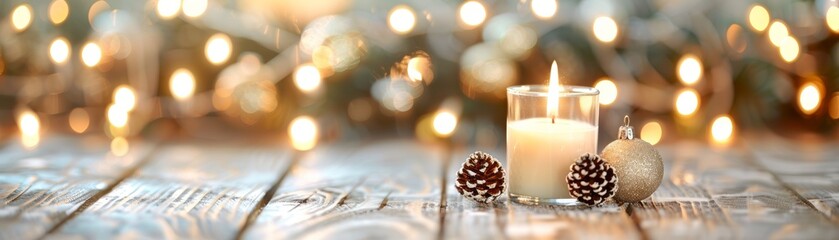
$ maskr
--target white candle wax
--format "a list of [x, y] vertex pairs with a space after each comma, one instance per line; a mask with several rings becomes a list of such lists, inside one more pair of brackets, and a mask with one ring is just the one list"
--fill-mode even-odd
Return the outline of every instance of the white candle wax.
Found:
[[508, 122], [507, 127], [507, 155], [509, 175], [509, 193], [517, 195], [521, 195], [546, 199], [570, 198], [565, 179], [570, 167], [578, 157], [585, 153], [596, 153], [598, 127], [581, 121], [557, 119], [553, 124], [551, 118], [533, 118]]

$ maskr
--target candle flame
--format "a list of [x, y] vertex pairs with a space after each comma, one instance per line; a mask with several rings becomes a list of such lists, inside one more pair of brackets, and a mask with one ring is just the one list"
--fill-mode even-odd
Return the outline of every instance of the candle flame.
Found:
[[550, 77], [548, 85], [547, 113], [552, 119], [552, 123], [558, 115], [558, 105], [560, 85], [559, 83], [557, 65], [556, 61], [552, 62]]

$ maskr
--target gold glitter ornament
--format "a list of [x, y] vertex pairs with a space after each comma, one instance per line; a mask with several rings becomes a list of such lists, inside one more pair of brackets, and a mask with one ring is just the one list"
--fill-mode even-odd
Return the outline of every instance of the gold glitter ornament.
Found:
[[617, 175], [620, 180], [618, 190], [613, 199], [620, 202], [638, 202], [652, 195], [655, 190], [659, 187], [663, 177], [663, 164], [661, 156], [652, 145], [640, 139], [634, 138], [633, 130], [629, 123], [629, 116], [624, 116], [624, 125], [619, 128], [618, 139], [612, 142], [605, 147], [601, 155], [615, 170]]

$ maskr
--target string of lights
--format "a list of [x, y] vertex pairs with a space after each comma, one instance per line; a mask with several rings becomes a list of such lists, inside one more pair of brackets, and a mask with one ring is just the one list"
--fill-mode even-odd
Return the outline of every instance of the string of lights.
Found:
[[832, 131], [839, 116], [839, 86], [836, 81], [836, 35], [839, 31], [839, 6], [832, 1], [802, 2], [731, 3], [588, 0], [578, 1], [536, 0], [508, 1], [378, 1], [372, 0], [262, 1], [162, 0], [152, 1], [79, 1], [53, 0], [49, 2], [8, 1], [0, 4], [0, 76], [1, 96], [8, 99], [0, 118], [14, 116], [23, 146], [36, 147], [46, 128], [61, 120], [68, 131], [80, 134], [100, 131], [111, 137], [114, 154], [126, 154], [129, 139], [175, 123], [187, 135], [211, 137], [212, 133], [196, 125], [200, 118], [222, 119], [214, 128], [264, 129], [288, 132], [295, 149], [312, 149], [320, 137], [333, 138], [360, 136], [391, 129], [423, 139], [434, 139], [434, 133], [459, 137], [490, 145], [501, 143], [506, 87], [518, 84], [545, 84], [547, 64], [554, 59], [559, 63], [562, 84], [595, 86], [600, 92], [600, 103], [603, 108], [603, 121], [619, 122], [619, 118], [629, 113], [642, 122], [640, 137], [653, 145], [671, 136], [702, 137], [715, 144], [728, 145], [739, 128], [765, 128], [769, 125], [794, 123], [798, 128], [816, 132]]

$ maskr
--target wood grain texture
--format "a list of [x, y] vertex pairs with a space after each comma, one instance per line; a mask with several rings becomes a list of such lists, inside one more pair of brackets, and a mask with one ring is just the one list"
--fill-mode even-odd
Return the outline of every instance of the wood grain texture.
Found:
[[833, 239], [839, 237], [839, 230], [817, 212], [799, 199], [773, 178], [772, 174], [764, 171], [749, 163], [743, 152], [721, 149], [715, 150], [698, 143], [684, 142], [659, 148], [665, 161], [665, 176], [663, 184], [654, 194], [652, 198], [630, 205], [632, 214], [649, 238], [654, 239]]
[[422, 145], [410, 140], [391, 140], [360, 145], [352, 144], [325, 146], [306, 154], [295, 167], [254, 224], [244, 235], [245, 239], [277, 238], [282, 239], [391, 239], [395, 238], [422, 239], [434, 238], [438, 231], [439, 204], [442, 157], [438, 148], [427, 145]]
[[288, 151], [266, 147], [258, 148], [247, 146], [225, 146], [201, 144], [166, 144], [153, 155], [149, 163], [91, 206], [87, 210], [68, 222], [54, 234], [48, 235], [50, 239], [82, 238], [87, 239], [141, 238], [154, 239], [232, 239], [255, 204], [290, 162]]
[[[233, 239], [239, 232], [244, 239], [393, 239], [522, 239], [529, 238], [603, 239], [839, 239], [839, 157], [839, 149], [835, 143], [799, 142], [770, 138], [757, 139], [731, 149], [714, 149], [700, 143], [682, 142], [657, 147], [665, 160], [665, 180], [653, 197], [639, 203], [620, 205], [612, 203], [599, 207], [528, 206], [510, 203], [506, 197], [491, 205], [476, 204], [459, 196], [453, 186], [455, 174], [472, 148], [458, 149], [450, 154], [444, 147], [422, 144], [410, 139], [324, 145], [301, 155], [291, 169], [291, 152], [263, 146], [186, 143], [161, 145], [138, 171], [132, 171], [151, 148], [133, 142], [128, 156], [120, 158], [108, 154], [108, 141], [83, 138], [50, 137], [35, 150], [25, 151], [16, 143], [5, 144], [0, 152], [0, 239], [36, 239], [64, 219], [70, 219], [45, 238], [52, 239]], [[269, 189], [287, 171], [285, 179], [249, 228], [240, 233], [246, 219]], [[68, 218], [83, 202], [98, 193], [105, 194], [78, 215]], [[505, 157], [502, 150], [489, 152], [503, 161]], [[107, 191], [122, 176], [134, 172], [131, 176]]]
[[816, 209], [835, 223], [839, 225], [839, 147], [839, 142], [827, 142], [816, 140], [805, 140], [798, 142], [794, 142], [776, 137], [763, 137], [761, 141], [750, 142], [751, 149], [756, 161], [777, 176], [779, 180], [796, 192]]
[[139, 143], [132, 143], [131, 150], [126, 156], [117, 157], [110, 154], [107, 139], [52, 136], [32, 150], [25, 150], [15, 143], [7, 145], [0, 154], [0, 239], [32, 239], [39, 238], [51, 228], [63, 220], [89, 198], [112, 184], [124, 172], [138, 163], [140, 159], [146, 155], [149, 148]]
[[[637, 229], [631, 219], [626, 213], [626, 207], [611, 202], [598, 207], [578, 206], [529, 206], [510, 202], [506, 197], [498, 200], [493, 204], [480, 204], [464, 198], [458, 194], [453, 184], [456, 177], [456, 173], [468, 156], [475, 149], [468, 148], [456, 151], [446, 176], [448, 180], [448, 196], [445, 220], [445, 239], [530, 239], [534, 238], [551, 239], [641, 239], [641, 234]], [[486, 151], [499, 159], [506, 168], [506, 157], [503, 150]]]

